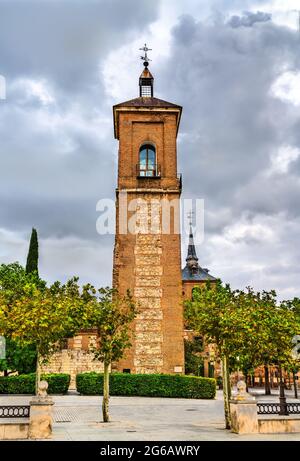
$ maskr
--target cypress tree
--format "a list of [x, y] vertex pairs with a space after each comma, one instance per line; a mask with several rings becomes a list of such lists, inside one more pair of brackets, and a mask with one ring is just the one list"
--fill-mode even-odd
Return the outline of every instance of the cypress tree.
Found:
[[35, 271], [38, 276], [38, 238], [36, 229], [33, 228], [32, 230], [27, 259], [26, 268], [26, 272], [27, 274], [31, 273]]

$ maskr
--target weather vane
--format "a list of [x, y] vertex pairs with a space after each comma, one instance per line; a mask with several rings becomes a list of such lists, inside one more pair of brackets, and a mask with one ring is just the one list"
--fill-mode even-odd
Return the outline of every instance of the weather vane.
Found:
[[189, 221], [189, 224], [192, 225], [193, 223], [193, 219], [194, 213], [195, 212], [191, 211], [187, 213], [187, 217]]
[[138, 50], [141, 50], [145, 52], [144, 56], [141, 56], [141, 59], [145, 62], [143, 63], [145, 67], [148, 67], [149, 63], [150, 60], [151, 62], [151, 59], [149, 59], [147, 53], [148, 51], [152, 51], [152, 49], [149, 49], [145, 43], [144, 47], [143, 47]]

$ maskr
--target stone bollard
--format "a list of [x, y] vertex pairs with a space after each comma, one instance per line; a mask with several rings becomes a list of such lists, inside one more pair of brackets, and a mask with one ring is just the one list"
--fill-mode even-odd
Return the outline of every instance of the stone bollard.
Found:
[[47, 381], [41, 381], [39, 385], [38, 395], [34, 397], [30, 402], [30, 411], [29, 434], [29, 439], [43, 439], [51, 437], [52, 431], [52, 409], [53, 401], [51, 397], [47, 393], [48, 385]]
[[246, 392], [246, 385], [244, 381], [240, 380], [237, 384], [237, 392], [234, 396], [232, 400], [230, 400], [231, 424], [231, 431], [238, 434], [257, 433], [259, 432], [258, 425], [257, 407], [255, 398]]

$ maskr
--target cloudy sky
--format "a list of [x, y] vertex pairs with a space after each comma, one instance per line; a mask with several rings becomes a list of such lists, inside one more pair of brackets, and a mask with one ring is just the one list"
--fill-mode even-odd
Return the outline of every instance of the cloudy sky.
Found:
[[[201, 265], [236, 288], [252, 285], [256, 289], [276, 289], [282, 298], [300, 296], [300, 35], [298, 25], [299, 0], [113, 0], [0, 0], [0, 74], [6, 78], [6, 100], [0, 100], [0, 262], [25, 261], [32, 225], [38, 229], [40, 241], [40, 274], [48, 280], [65, 279], [74, 275], [98, 285], [110, 285], [113, 236], [98, 235], [96, 231], [96, 202], [102, 198], [113, 198], [116, 178], [117, 141], [113, 139], [112, 105], [136, 97], [141, 66], [138, 48], [147, 42], [153, 50], [151, 68], [155, 78], [155, 96], [180, 104], [184, 110], [178, 142], [179, 167], [184, 179], [184, 197], [205, 199], [205, 240], [197, 249]], [[183, 245], [183, 260], [186, 249]]]

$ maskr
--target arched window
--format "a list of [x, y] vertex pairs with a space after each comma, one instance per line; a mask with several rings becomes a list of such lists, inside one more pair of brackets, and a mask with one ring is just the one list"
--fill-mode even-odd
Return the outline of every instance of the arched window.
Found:
[[145, 144], [141, 146], [139, 153], [139, 165], [138, 172], [139, 176], [146, 177], [152, 177], [157, 176], [156, 153], [155, 148], [153, 145], [149, 144]]

